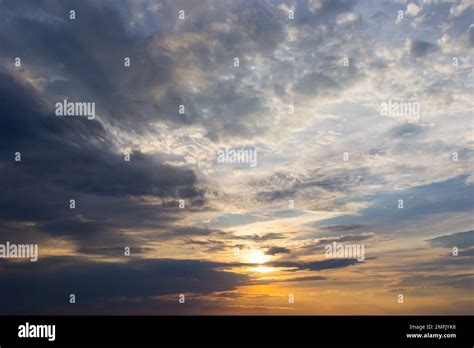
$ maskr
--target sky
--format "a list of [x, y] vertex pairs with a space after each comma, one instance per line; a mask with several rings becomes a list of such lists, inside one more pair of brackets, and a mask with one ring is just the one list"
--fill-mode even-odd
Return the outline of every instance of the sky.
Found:
[[[38, 259], [0, 258], [0, 314], [236, 315], [473, 314], [474, 266], [473, 86], [474, 4], [472, 0], [371, 1], [301, 0], [100, 1], [0, 0], [0, 243], [38, 245]], [[94, 114], [57, 115], [57, 102], [94, 104]], [[356, 247], [364, 254], [328, 254], [328, 248], [337, 245]], [[251, 155], [239, 163], [219, 153], [244, 150]]]

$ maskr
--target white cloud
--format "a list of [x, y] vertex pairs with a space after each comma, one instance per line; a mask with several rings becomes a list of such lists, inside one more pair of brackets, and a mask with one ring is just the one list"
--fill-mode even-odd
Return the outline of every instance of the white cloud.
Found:
[[417, 5], [413, 3], [409, 3], [407, 6], [406, 13], [407, 14], [414, 17], [419, 13], [421, 9]]

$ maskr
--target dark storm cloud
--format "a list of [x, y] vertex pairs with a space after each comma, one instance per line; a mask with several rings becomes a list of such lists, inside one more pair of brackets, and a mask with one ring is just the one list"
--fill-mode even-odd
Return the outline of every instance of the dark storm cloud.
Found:
[[[106, 132], [97, 121], [77, 118], [61, 118], [45, 111], [46, 105], [39, 105], [35, 98], [35, 92], [10, 76], [1, 75], [0, 91], [2, 98], [0, 109], [2, 115], [0, 126], [2, 147], [1, 152], [7, 163], [4, 168], [12, 178], [30, 174], [36, 176], [36, 181], [47, 180], [72, 191], [109, 196], [152, 195], [162, 197], [173, 197], [182, 196], [186, 198], [201, 195], [193, 186], [197, 179], [191, 170], [180, 170], [158, 163], [150, 156], [137, 152], [131, 153], [131, 162], [125, 162], [122, 154], [112, 152], [112, 143], [108, 141]], [[13, 156], [16, 151], [22, 152], [22, 163], [12, 163]]]
[[454, 247], [462, 248], [466, 248], [474, 246], [474, 230], [463, 232], [459, 232], [441, 236], [427, 240], [431, 245], [451, 248]]
[[[136, 28], [132, 28], [130, 22], [134, 20], [128, 10], [134, 2], [103, 2], [99, 4], [92, 1], [56, 1], [46, 0], [25, 4], [7, 1], [1, 4], [9, 20], [0, 24], [0, 41], [4, 42], [6, 50], [0, 53], [10, 61], [17, 56], [22, 57], [24, 64], [45, 79], [45, 93], [56, 99], [70, 97], [95, 101], [99, 118], [106, 118], [114, 125], [130, 131], [147, 132], [150, 122], [166, 121], [178, 127], [183, 124], [202, 123], [208, 131], [208, 136], [214, 140], [222, 136], [234, 136], [251, 137], [264, 131], [268, 128], [254, 122], [256, 113], [266, 114], [262, 93], [241, 81], [250, 74], [244, 57], [273, 51], [285, 39], [281, 13], [273, 7], [257, 1], [233, 3], [208, 2], [207, 7], [185, 2], [166, 2], [149, 22], [153, 33], [148, 35]], [[176, 76], [176, 70], [194, 68], [212, 74], [221, 70], [225, 74], [234, 74], [234, 79], [206, 78], [208, 87], [200, 91], [191, 91], [183, 80], [185, 76]], [[163, 43], [163, 39], [178, 34], [192, 33], [206, 37], [205, 44], [200, 41], [191, 41], [179, 49], [178, 53]], [[177, 12], [182, 9], [189, 11], [185, 22], [177, 22]], [[213, 24], [230, 25], [231, 31], [215, 31]], [[239, 56], [243, 64], [238, 70], [232, 67], [233, 58]], [[123, 68], [123, 57], [131, 57], [131, 68]], [[182, 103], [186, 108], [186, 115], [178, 115], [178, 107]], [[69, 20], [68, 15], [70, 9], [76, 10], [76, 20]], [[222, 12], [234, 13], [227, 22], [222, 19]], [[143, 16], [147, 18], [151, 15], [144, 9]], [[52, 41], [55, 45], [43, 45]]]
[[88, 240], [96, 238], [102, 233], [112, 233], [115, 227], [113, 224], [95, 220], [81, 221], [81, 219], [75, 216], [60, 218], [59, 213], [57, 218], [46, 221], [38, 222], [36, 227], [38, 231], [44, 232], [56, 236], [66, 236], [72, 239], [79, 238], [82, 240]]
[[307, 262], [281, 261], [269, 262], [265, 264], [274, 267], [278, 267], [291, 268], [290, 272], [291, 271], [303, 270], [314, 271], [319, 271], [327, 269], [334, 269], [341, 268], [353, 265], [359, 263], [357, 259], [329, 259], [327, 260]]
[[[96, 3], [92, 1], [46, 1], [24, 2], [6, 1], [1, 4], [9, 21], [1, 23], [0, 40], [4, 42], [7, 51], [1, 52], [9, 59], [18, 56], [22, 57], [23, 62], [28, 68], [32, 67], [47, 80], [45, 92], [57, 98], [74, 97], [73, 99], [88, 99], [97, 102], [97, 110], [100, 115], [107, 116], [111, 122], [131, 128], [139, 128], [148, 122], [147, 113], [155, 109], [144, 101], [151, 96], [154, 88], [172, 81], [173, 64], [170, 58], [164, 54], [150, 52], [149, 41], [145, 38], [133, 36], [126, 26], [129, 20], [116, 5], [111, 2]], [[130, 57], [133, 65], [129, 70], [123, 68], [123, 57]], [[70, 20], [68, 16], [71, 9], [76, 10], [76, 20]]]
[[[77, 248], [77, 252], [81, 254], [86, 254], [91, 255], [113, 257], [120, 257], [124, 256], [125, 252], [125, 247], [121, 246], [113, 247], [88, 246], [90, 247], [83, 246], [85, 247]], [[153, 251], [153, 248], [144, 247], [129, 245], [130, 251], [130, 255], [134, 255], [143, 254], [148, 252]]]
[[284, 247], [280, 247], [274, 246], [275, 247], [271, 247], [264, 253], [268, 255], [286, 254], [290, 253], [290, 251], [289, 249]]
[[[52, 313], [76, 313], [84, 309], [100, 308], [104, 311], [116, 309], [122, 303], [126, 304], [129, 299], [163, 295], [177, 295], [183, 293], [208, 294], [217, 291], [229, 291], [250, 282], [250, 278], [245, 275], [219, 270], [224, 264], [192, 260], [157, 259], [141, 260], [132, 260], [124, 264], [110, 263], [96, 263], [72, 257], [54, 257], [35, 263], [11, 263], [0, 272], [0, 314], [23, 313], [31, 314]], [[71, 292], [76, 295], [77, 303], [73, 305], [68, 303]], [[134, 307], [135, 312], [142, 309], [139, 302]], [[28, 287], [25, 282], [34, 285]], [[149, 298], [148, 302], [154, 303]]]
[[[22, 229], [26, 232], [34, 230], [57, 236], [65, 236], [76, 241], [96, 240], [111, 242], [112, 239], [128, 240], [117, 236], [120, 228], [163, 228], [178, 219], [177, 200], [183, 198], [198, 207], [203, 206], [203, 193], [195, 187], [197, 181], [193, 172], [161, 164], [151, 156], [136, 152], [131, 153], [131, 162], [125, 162], [122, 154], [116, 153], [107, 133], [97, 120], [88, 120], [84, 118], [62, 118], [55, 115], [32, 87], [9, 75], [1, 74], [0, 83], [0, 154], [1, 204], [0, 217], [3, 222], [14, 221], [36, 222], [35, 226], [27, 226]], [[142, 200], [140, 196], [153, 196], [174, 203], [172, 208], [148, 203]], [[76, 199], [76, 210], [69, 209], [69, 199]], [[14, 162], [14, 152], [21, 152], [21, 162]], [[13, 235], [4, 230], [4, 236]]]
[[415, 40], [411, 40], [413, 41], [410, 41], [409, 46], [410, 53], [413, 57], [417, 58], [419, 57], [423, 57], [433, 52], [437, 49], [436, 45], [429, 42], [419, 41]]

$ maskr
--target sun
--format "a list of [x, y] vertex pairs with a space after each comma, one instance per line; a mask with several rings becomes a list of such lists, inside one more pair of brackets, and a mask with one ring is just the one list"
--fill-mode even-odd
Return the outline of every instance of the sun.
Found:
[[258, 251], [253, 251], [246, 255], [246, 258], [249, 263], [259, 264], [263, 264], [269, 260], [270, 258], [270, 256], [265, 254], [261, 251], [257, 250]]

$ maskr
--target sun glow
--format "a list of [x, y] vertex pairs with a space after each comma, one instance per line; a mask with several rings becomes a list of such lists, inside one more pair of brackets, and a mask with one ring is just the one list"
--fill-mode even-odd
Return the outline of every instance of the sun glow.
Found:
[[270, 260], [270, 256], [265, 254], [261, 251], [252, 251], [254, 252], [250, 252], [246, 257], [246, 258], [249, 263], [262, 264]]
[[275, 270], [275, 268], [273, 267], [262, 266], [258, 266], [258, 267], [251, 268], [250, 270], [254, 272], [265, 273], [271, 272]]

